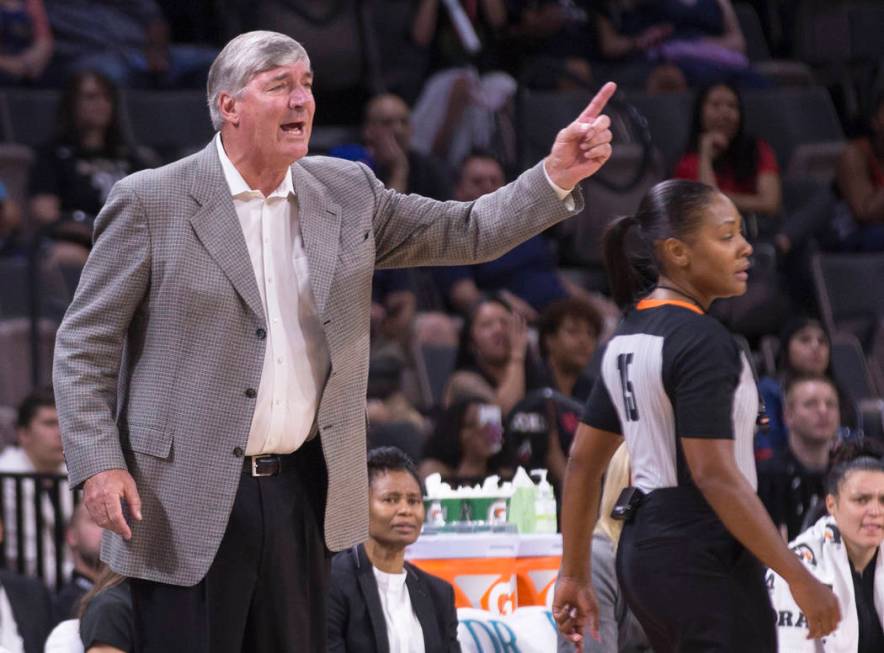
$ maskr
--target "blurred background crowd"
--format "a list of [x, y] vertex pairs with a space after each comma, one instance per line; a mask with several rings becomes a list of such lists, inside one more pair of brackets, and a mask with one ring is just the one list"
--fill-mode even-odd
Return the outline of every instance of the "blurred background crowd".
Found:
[[[818, 515], [824, 493], [822, 477], [833, 442], [859, 437], [884, 438], [884, 8], [880, 2], [825, 0], [260, 0], [0, 0], [0, 445], [0, 472], [64, 473], [49, 381], [55, 330], [74, 291], [90, 247], [92, 223], [113, 184], [127, 174], [200, 150], [212, 135], [205, 98], [206, 72], [219, 48], [237, 32], [267, 28], [290, 34], [307, 48], [316, 77], [317, 115], [310, 151], [365, 162], [391, 189], [466, 202], [498, 188], [545, 155], [554, 134], [578, 112], [604, 80], [621, 86], [610, 110], [615, 132], [614, 156], [600, 175], [585, 182], [586, 210], [492, 262], [460, 268], [377, 271], [375, 278], [368, 402], [369, 446], [396, 445], [418, 462], [421, 476], [438, 471], [448, 482], [476, 482], [493, 473], [508, 478], [518, 466], [548, 468], [554, 486], [562, 480], [568, 449], [595, 375], [595, 355], [620, 316], [607, 294], [600, 244], [606, 223], [634, 211], [647, 188], [668, 177], [702, 180], [727, 194], [742, 213], [754, 251], [748, 294], [715, 304], [713, 311], [753, 354], [770, 425], [756, 436], [761, 496], [784, 535], [793, 538]], [[5, 503], [7, 568], [42, 577], [53, 588], [95, 580], [96, 551], [83, 549], [88, 538], [60, 480], [42, 505]], [[47, 511], [47, 522], [70, 520], [67, 552], [54, 550], [60, 531], [43, 538], [15, 534], [16, 510]], [[70, 614], [69, 599], [60, 594], [61, 611]]]

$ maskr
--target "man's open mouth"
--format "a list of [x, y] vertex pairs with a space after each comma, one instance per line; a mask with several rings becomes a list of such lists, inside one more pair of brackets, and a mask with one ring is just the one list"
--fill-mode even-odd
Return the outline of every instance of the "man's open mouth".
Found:
[[299, 135], [303, 135], [304, 131], [305, 123], [302, 121], [291, 122], [285, 123], [281, 125], [282, 130], [288, 133]]

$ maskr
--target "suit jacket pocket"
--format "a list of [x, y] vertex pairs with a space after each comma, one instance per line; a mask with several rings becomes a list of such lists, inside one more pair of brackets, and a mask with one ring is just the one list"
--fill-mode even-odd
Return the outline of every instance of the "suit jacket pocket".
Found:
[[172, 443], [172, 434], [170, 430], [135, 424], [129, 424], [129, 447], [133, 452], [150, 455], [158, 458], [165, 459], [170, 456]]

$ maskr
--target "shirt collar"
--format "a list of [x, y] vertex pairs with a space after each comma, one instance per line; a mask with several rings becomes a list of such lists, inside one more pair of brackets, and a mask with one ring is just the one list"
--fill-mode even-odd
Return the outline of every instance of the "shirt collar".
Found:
[[[232, 196], [237, 197], [241, 195], [253, 193], [260, 193], [260, 191], [250, 188], [247, 183], [226, 154], [221, 138], [220, 131], [215, 135], [215, 141], [224, 176]], [[271, 193], [269, 197], [288, 197], [290, 194], [295, 195], [294, 190], [292, 176], [291, 167], [287, 167], [285, 176], [279, 186]]]

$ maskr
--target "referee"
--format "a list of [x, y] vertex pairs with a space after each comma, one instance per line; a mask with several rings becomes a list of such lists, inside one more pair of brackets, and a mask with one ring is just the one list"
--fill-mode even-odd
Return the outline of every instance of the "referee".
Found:
[[838, 603], [831, 591], [816, 580], [787, 548], [757, 497], [752, 438], [758, 413], [758, 397], [749, 361], [725, 328], [705, 312], [714, 299], [745, 293], [751, 248], [741, 233], [741, 216], [728, 198], [709, 186], [689, 181], [666, 181], [649, 190], [636, 215], [616, 221], [605, 235], [605, 259], [615, 300], [628, 311], [604, 351], [600, 381], [593, 390], [572, 447], [564, 483], [563, 526], [564, 554], [552, 610], [561, 631], [581, 648], [584, 632], [597, 637], [597, 607], [590, 581], [589, 545], [598, 510], [600, 480], [612, 454], [624, 437], [632, 460], [632, 484], [616, 507], [626, 519], [617, 554], [617, 578], [628, 604], [643, 627], [656, 653], [675, 651], [760, 653], [776, 651], [775, 621], [759, 560], [784, 577], [810, 625], [811, 639], [831, 633], [840, 619]]

